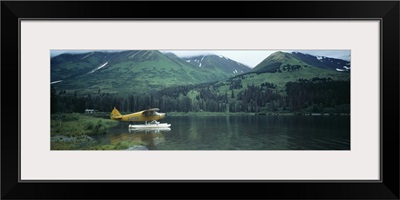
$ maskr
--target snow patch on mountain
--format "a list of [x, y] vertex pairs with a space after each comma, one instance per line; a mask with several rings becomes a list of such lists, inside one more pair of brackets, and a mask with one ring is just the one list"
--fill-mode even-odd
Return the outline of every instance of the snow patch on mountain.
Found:
[[57, 80], [59, 81], [54, 81], [50, 83], [53, 84], [58, 83], [64, 81], [62, 80]]
[[82, 58], [80, 59], [82, 60], [94, 54], [94, 52], [93, 52], [91, 53], [90, 53]]
[[88, 73], [92, 73], [99, 70], [104, 67], [109, 63], [107, 62], [102, 65], [96, 68], [90, 72]]

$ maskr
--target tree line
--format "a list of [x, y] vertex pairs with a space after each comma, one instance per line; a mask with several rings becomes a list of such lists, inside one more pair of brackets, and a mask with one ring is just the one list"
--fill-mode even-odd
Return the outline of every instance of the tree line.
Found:
[[243, 86], [241, 81], [232, 82], [228, 90], [222, 93], [219, 90], [222, 82], [205, 83], [196, 85], [180, 86], [169, 88], [149, 94], [131, 95], [122, 96], [104, 93], [96, 95], [90, 95], [80, 96], [76, 92], [70, 93], [63, 91], [56, 91], [52, 86], [51, 93], [51, 113], [61, 112], [65, 113], [72, 112], [84, 112], [85, 109], [95, 109], [102, 112], [109, 112], [115, 107], [124, 112], [133, 112], [155, 107], [159, 108], [164, 112], [199, 112], [203, 111], [216, 112], [252, 112], [256, 113], [261, 112], [331, 112], [350, 113], [350, 81], [340, 81], [323, 78], [314, 78], [310, 80], [300, 79], [294, 82], [289, 82], [285, 85], [284, 92], [278, 90], [275, 84], [266, 82], [259, 85], [251, 85]]

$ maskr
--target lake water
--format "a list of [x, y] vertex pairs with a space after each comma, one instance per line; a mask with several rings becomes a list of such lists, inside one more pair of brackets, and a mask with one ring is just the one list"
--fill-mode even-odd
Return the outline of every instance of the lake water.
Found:
[[159, 122], [172, 124], [169, 131], [158, 130], [146, 131], [129, 131], [128, 127], [129, 123], [122, 122], [116, 127], [110, 130], [108, 134], [94, 138], [99, 142], [103, 144], [115, 144], [122, 141], [140, 141], [145, 144], [141, 149], [158, 150], [350, 150], [350, 116], [218, 116], [196, 117], [169, 117]]

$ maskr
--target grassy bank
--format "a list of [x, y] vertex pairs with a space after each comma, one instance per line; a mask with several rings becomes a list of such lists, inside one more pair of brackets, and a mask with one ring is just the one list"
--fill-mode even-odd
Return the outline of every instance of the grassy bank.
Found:
[[115, 144], [98, 144], [97, 142], [91, 141], [93, 142], [87, 141], [86, 142], [80, 141], [67, 142], [59, 141], [52, 141], [51, 144], [51, 150], [127, 150], [130, 148], [143, 148], [145, 144], [144, 144], [140, 142], [130, 142], [122, 141]]
[[118, 121], [105, 118], [102, 114], [89, 114], [69, 113], [67, 114], [55, 114], [51, 115], [51, 150], [125, 150], [131, 148], [143, 148], [143, 142], [137, 141], [123, 141], [113, 144], [100, 144], [90, 136], [107, 134], [110, 128], [112, 128], [118, 125]]
[[119, 121], [115, 121], [110, 119], [106, 119], [94, 117], [86, 114], [72, 113], [66, 114], [55, 114], [51, 115], [51, 136], [61, 135], [66, 136], [72, 136], [93, 135], [106, 134], [107, 130], [117, 125]]

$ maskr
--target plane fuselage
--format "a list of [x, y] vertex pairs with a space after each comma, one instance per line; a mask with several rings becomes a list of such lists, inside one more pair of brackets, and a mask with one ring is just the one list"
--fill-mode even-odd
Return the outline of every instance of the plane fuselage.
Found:
[[156, 108], [150, 109], [137, 112], [129, 114], [123, 115], [114, 107], [114, 108], [111, 113], [110, 118], [114, 120], [127, 121], [156, 121], [162, 119], [166, 117], [166, 114], [164, 113], [160, 113], [156, 112], [160, 109]]
[[138, 113], [134, 113], [121, 116], [123, 117], [119, 120], [124, 121], [149, 121], [158, 120], [162, 119], [166, 117], [165, 113], [162, 113], [154, 112], [154, 115], [148, 116], [143, 115], [143, 112], [136, 112]]

